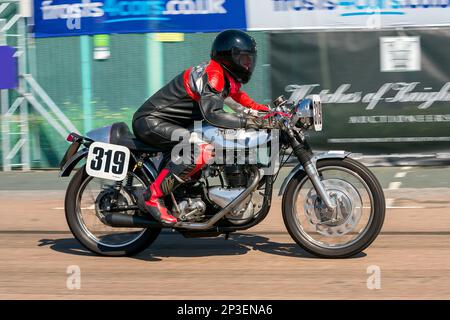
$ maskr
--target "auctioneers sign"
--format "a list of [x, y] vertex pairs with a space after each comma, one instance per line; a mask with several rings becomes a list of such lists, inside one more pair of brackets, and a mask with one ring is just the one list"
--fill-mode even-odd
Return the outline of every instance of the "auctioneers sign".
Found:
[[352, 28], [373, 29], [408, 26], [435, 26], [450, 25], [450, 0], [247, 0], [247, 24], [249, 30], [290, 30], [295, 29], [302, 30]]
[[[272, 95], [283, 94], [292, 101], [297, 101], [313, 94], [319, 94], [323, 103], [324, 126], [322, 132], [311, 137], [312, 146], [321, 149], [344, 149], [356, 152], [371, 153], [397, 153], [450, 152], [450, 58], [447, 53], [450, 48], [450, 29], [437, 30], [407, 31], [397, 34], [393, 31], [363, 32], [355, 32], [277, 33], [271, 34], [271, 73]], [[385, 47], [385, 41], [394, 42], [395, 38], [404, 44]], [[386, 59], [392, 59], [388, 69], [384, 64]]]

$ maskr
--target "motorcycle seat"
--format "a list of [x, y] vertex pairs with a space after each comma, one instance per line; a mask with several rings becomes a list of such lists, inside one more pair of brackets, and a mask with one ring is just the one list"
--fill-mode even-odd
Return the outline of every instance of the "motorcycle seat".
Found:
[[141, 141], [136, 137], [133, 134], [130, 130], [127, 124], [123, 122], [119, 122], [113, 124], [111, 128], [110, 135], [110, 142], [113, 144], [121, 145], [126, 147], [134, 151], [139, 151], [151, 153], [155, 153], [162, 152], [162, 150], [148, 145]]

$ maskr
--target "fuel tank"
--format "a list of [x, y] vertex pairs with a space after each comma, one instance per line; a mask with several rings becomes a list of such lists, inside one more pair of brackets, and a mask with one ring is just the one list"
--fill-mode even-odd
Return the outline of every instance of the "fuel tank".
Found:
[[216, 148], [227, 149], [232, 149], [236, 150], [257, 148], [261, 146], [267, 146], [269, 142], [277, 141], [278, 136], [277, 133], [269, 130], [256, 130], [234, 129], [225, 129], [212, 126], [208, 124], [203, 124], [201, 131], [201, 136], [203, 140], [214, 145]]

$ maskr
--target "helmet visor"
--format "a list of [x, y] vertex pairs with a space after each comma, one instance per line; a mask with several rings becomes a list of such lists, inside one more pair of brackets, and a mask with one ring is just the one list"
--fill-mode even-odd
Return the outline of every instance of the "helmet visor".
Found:
[[250, 75], [252, 74], [255, 68], [256, 64], [256, 52], [242, 51], [238, 51], [240, 52], [234, 52], [233, 55], [233, 59], [236, 64], [243, 69], [247, 73]]

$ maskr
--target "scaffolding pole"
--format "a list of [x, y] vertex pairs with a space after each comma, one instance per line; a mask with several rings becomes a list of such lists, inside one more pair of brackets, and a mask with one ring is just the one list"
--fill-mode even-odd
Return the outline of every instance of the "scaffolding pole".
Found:
[[[70, 132], [79, 132], [76, 128], [58, 107], [28, 71], [28, 45], [27, 24], [26, 17], [22, 16], [19, 4], [25, 4], [17, 0], [0, 0], [0, 45], [8, 45], [8, 36], [14, 36], [17, 40], [16, 53], [19, 77], [18, 86], [15, 90], [18, 96], [10, 106], [10, 94], [8, 90], [0, 90], [1, 115], [2, 149], [2, 165], [4, 171], [11, 171], [13, 167], [20, 167], [22, 171], [27, 171], [31, 169], [29, 114], [29, 108], [33, 108], [65, 139]], [[14, 6], [15, 11], [2, 19], [2, 15], [9, 6]], [[7, 33], [13, 26], [17, 26], [17, 34], [13, 35]], [[19, 132], [12, 132], [12, 124], [15, 124]], [[20, 161], [14, 163], [14, 159], [19, 158], [20, 154]], [[23, 11], [26, 13], [28, 9]]]

